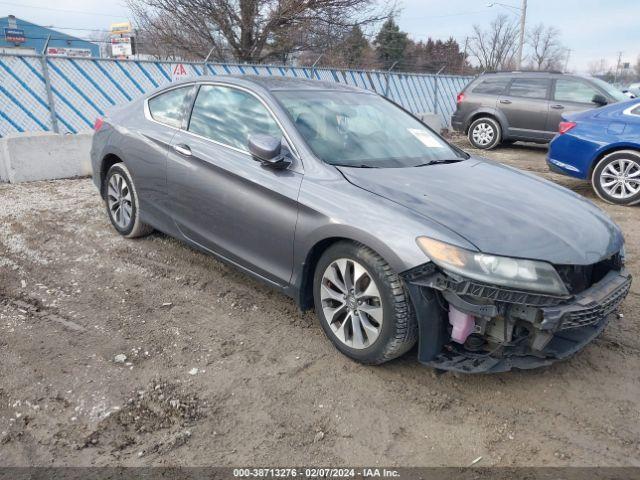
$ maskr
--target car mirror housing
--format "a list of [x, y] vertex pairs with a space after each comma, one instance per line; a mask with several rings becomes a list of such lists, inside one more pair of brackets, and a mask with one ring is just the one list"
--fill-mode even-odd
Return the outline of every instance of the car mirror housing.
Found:
[[270, 135], [260, 134], [249, 135], [248, 144], [248, 148], [252, 156], [257, 160], [261, 162], [265, 165], [277, 168], [287, 168], [291, 163], [291, 161], [283, 152], [281, 139], [276, 138]]
[[602, 95], [600, 94], [595, 94], [592, 99], [592, 103], [602, 106], [607, 105], [608, 103], [607, 99]]

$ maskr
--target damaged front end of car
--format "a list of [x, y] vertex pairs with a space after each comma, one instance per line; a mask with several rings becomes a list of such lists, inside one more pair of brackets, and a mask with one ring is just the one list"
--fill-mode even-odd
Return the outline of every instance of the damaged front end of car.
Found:
[[591, 265], [554, 266], [540, 262], [499, 257], [464, 250], [428, 239], [422, 243], [418, 243], [433, 261], [403, 273], [415, 310], [420, 330], [419, 358], [421, 362], [438, 369], [472, 373], [491, 373], [507, 371], [513, 368], [528, 369], [544, 366], [573, 355], [600, 334], [629, 292], [632, 279], [624, 267], [624, 250]]

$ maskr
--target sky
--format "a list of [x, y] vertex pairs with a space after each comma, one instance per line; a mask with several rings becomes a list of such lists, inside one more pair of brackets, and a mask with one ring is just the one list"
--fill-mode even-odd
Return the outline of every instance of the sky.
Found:
[[[527, 25], [531, 26], [541, 22], [547, 25], [553, 25], [561, 30], [563, 44], [571, 50], [569, 69], [580, 72], [586, 72], [590, 63], [604, 58], [610, 66], [615, 66], [618, 58], [618, 52], [622, 51], [622, 61], [635, 65], [640, 52], [640, 29], [637, 24], [640, 11], [640, 0], [528, 0]], [[428, 37], [444, 39], [453, 36], [462, 46], [474, 23], [485, 26], [499, 13], [510, 15], [517, 19], [520, 11], [499, 6], [487, 7], [492, 0], [397, 0], [400, 10], [397, 20], [402, 30], [407, 31], [414, 40], [424, 40]], [[68, 34], [85, 37], [89, 34], [89, 30], [108, 29], [110, 23], [129, 19], [129, 12], [123, 0], [57, 0], [53, 3], [49, 0], [0, 0], [0, 17], [13, 14], [20, 18], [42, 25], [53, 26]], [[522, 0], [502, 0], [504, 4], [519, 6]]]

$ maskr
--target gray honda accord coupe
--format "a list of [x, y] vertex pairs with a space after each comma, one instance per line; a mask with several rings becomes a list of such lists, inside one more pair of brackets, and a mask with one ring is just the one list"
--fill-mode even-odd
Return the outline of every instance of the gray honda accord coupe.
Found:
[[416, 344], [419, 361], [439, 369], [466, 372], [494, 372], [543, 366], [572, 355], [601, 333], [629, 291], [631, 278], [625, 267], [623, 237], [617, 225], [596, 206], [571, 191], [534, 176], [460, 151], [396, 104], [374, 93], [347, 86], [306, 79], [247, 77], [201, 77], [162, 88], [97, 120], [91, 153], [95, 183], [103, 197], [112, 226], [125, 238], [140, 237], [156, 229], [217, 257], [293, 297], [302, 310], [314, 308], [324, 332], [340, 352], [365, 364], [380, 364], [404, 354]]

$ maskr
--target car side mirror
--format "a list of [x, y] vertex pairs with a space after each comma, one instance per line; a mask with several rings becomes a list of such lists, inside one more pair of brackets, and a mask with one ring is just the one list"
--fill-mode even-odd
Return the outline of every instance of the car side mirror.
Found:
[[263, 165], [278, 169], [282, 169], [286, 168], [291, 164], [291, 160], [287, 155], [282, 152], [282, 140], [272, 136], [263, 134], [255, 134], [248, 137], [248, 147], [249, 151], [254, 158], [262, 163]]
[[592, 99], [592, 103], [597, 104], [595, 105], [603, 106], [608, 104], [608, 101], [603, 95], [599, 94], [595, 94]]

